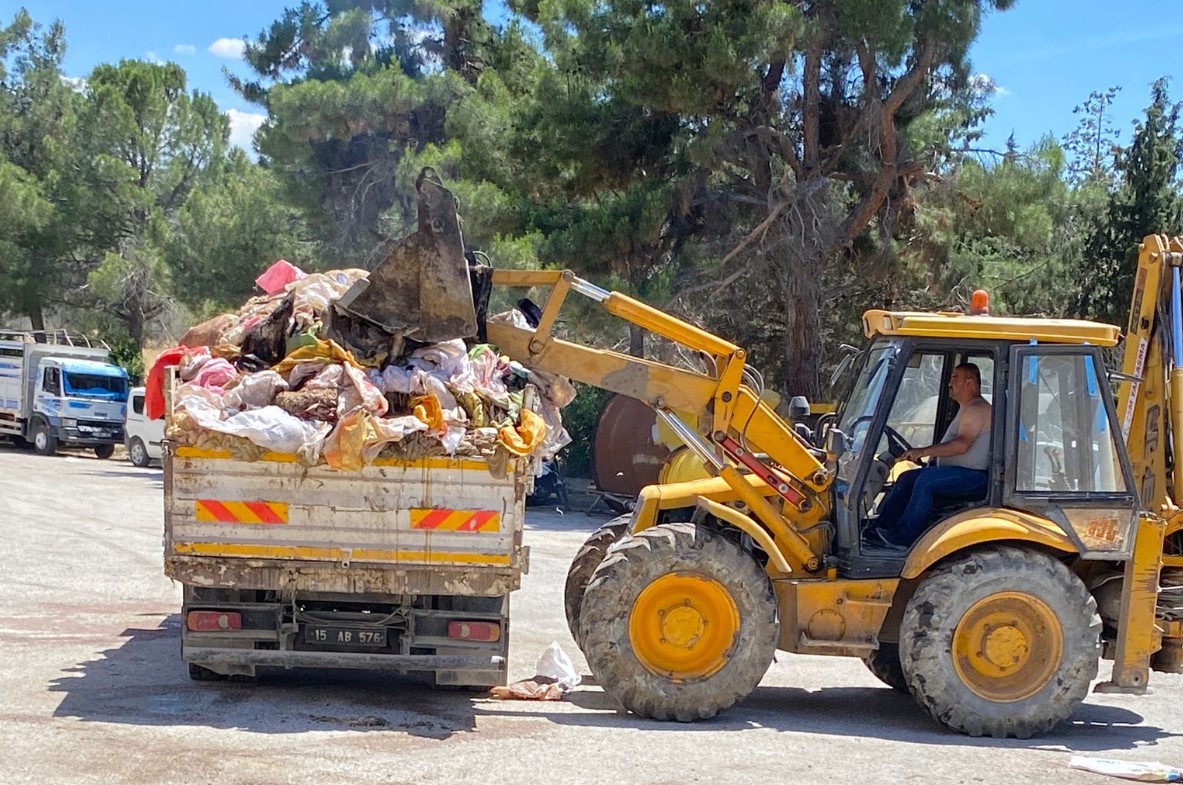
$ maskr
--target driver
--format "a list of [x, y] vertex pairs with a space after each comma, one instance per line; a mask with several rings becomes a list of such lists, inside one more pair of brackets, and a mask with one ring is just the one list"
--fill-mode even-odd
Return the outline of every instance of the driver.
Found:
[[951, 396], [959, 405], [959, 411], [947, 429], [941, 442], [927, 447], [909, 449], [898, 457], [903, 460], [915, 461], [924, 457], [936, 458], [935, 465], [907, 471], [900, 475], [882, 502], [874, 527], [866, 531], [869, 543], [893, 546], [908, 546], [922, 533], [936, 497], [971, 499], [984, 496], [987, 486], [992, 406], [981, 395], [981, 372], [975, 364], [966, 362], [954, 367], [949, 386]]

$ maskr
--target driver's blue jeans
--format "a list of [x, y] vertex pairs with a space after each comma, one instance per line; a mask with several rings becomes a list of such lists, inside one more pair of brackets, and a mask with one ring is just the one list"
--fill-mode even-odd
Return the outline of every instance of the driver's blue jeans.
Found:
[[960, 467], [941, 467], [937, 466], [910, 470], [901, 474], [889, 491], [880, 508], [876, 525], [888, 540], [900, 545], [909, 545], [917, 539], [925, 528], [936, 497], [967, 500], [984, 497], [987, 487], [988, 472]]

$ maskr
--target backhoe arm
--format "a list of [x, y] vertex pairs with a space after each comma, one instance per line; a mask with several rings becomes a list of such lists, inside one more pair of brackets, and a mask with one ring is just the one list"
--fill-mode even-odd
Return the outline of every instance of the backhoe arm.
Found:
[[[489, 340], [511, 357], [529, 365], [640, 400], [652, 406], [660, 416], [704, 462], [726, 481], [807, 570], [816, 568], [818, 560], [798, 531], [819, 521], [828, 511], [827, 491], [832, 474], [788, 424], [763, 402], [745, 374], [746, 351], [731, 343], [625, 295], [595, 287], [568, 271], [522, 271], [497, 269], [493, 274], [493, 286], [549, 288], [549, 294], [536, 330], [492, 320], [487, 326]], [[567, 295], [573, 290], [598, 302], [608, 313], [709, 357], [714, 373], [701, 373], [658, 362], [561, 340], [551, 332]], [[784, 502], [779, 508], [754, 490], [735, 467], [742, 466], [767, 484]], [[696, 417], [710, 425], [705, 438], [686, 425], [677, 413]]]

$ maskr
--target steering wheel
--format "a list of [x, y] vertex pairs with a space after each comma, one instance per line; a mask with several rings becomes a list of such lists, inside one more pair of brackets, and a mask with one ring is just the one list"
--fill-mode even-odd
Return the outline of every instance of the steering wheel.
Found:
[[[884, 433], [888, 440], [888, 451], [893, 458], [899, 458], [904, 452], [913, 448], [905, 438], [893, 427], [885, 424]], [[856, 419], [851, 425], [851, 442], [853, 447], [857, 440], [855, 436], [859, 425], [864, 422], [869, 424], [874, 416], [866, 415]]]
[[884, 425], [884, 433], [888, 440], [888, 452], [897, 460], [902, 454], [908, 450], [913, 449], [909, 442], [895, 429], [889, 425]]

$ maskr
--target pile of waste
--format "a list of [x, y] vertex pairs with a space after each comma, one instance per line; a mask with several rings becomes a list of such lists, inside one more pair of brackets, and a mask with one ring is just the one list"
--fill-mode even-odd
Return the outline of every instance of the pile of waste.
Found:
[[[496, 347], [470, 338], [423, 343], [373, 330], [346, 329], [335, 306], [368, 272], [354, 268], [308, 275], [281, 259], [257, 280], [267, 294], [250, 299], [236, 314], [224, 314], [190, 329], [177, 347], [162, 354], [148, 376], [148, 417], [164, 416], [163, 384], [169, 366], [177, 370], [167, 437], [179, 444], [230, 452], [240, 459], [256, 460], [269, 451], [294, 454], [301, 463], [354, 471], [382, 457], [410, 460], [433, 456], [479, 456], [488, 460], [492, 472], [503, 475], [514, 456], [551, 457], [571, 440], [562, 425], [560, 410], [574, 399], [575, 390], [566, 379], [525, 367], [500, 354]], [[489, 318], [526, 322], [524, 314], [514, 311]]]

